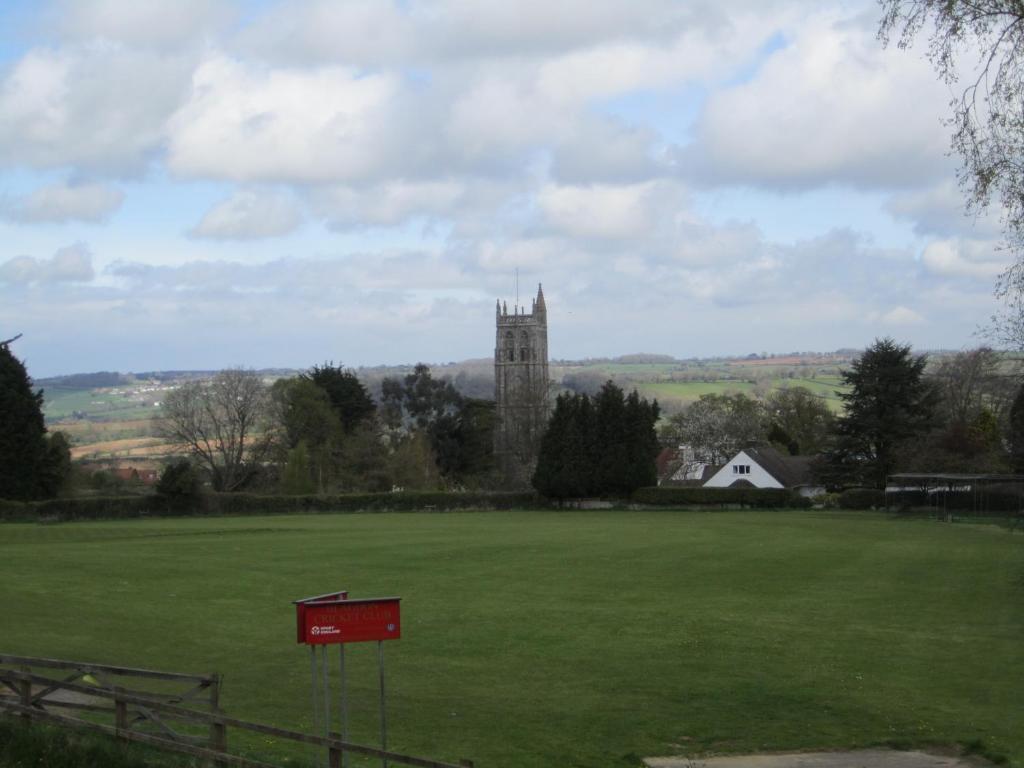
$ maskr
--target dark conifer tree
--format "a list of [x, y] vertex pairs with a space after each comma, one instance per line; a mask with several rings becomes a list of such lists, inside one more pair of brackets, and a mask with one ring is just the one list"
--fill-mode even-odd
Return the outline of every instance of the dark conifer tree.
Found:
[[322, 366], [314, 366], [300, 377], [311, 381], [327, 393], [331, 406], [336, 412], [345, 432], [350, 433], [360, 425], [373, 417], [376, 412], [376, 405], [372, 397], [354, 372], [326, 361]]
[[638, 488], [655, 485], [658, 481], [655, 460], [660, 449], [655, 428], [660, 413], [660, 409], [656, 400], [652, 403], [640, 398], [635, 388], [626, 399], [625, 406], [629, 460], [629, 468], [628, 479], [630, 492]]
[[656, 483], [655, 458], [659, 448], [654, 426], [658, 416], [658, 406], [640, 398], [635, 391], [627, 398], [622, 390], [608, 381], [593, 401], [586, 395], [564, 393], [556, 399], [555, 408], [542, 442], [533, 481], [534, 487], [545, 496], [561, 499], [600, 495], [627, 496], [637, 488]]
[[628, 422], [623, 390], [608, 380], [595, 398], [596, 437], [599, 448], [599, 454], [596, 466], [596, 474], [599, 479], [599, 493], [619, 495], [629, 493], [632, 489], [630, 479], [632, 472], [632, 447], [630, 443], [630, 426]]
[[887, 476], [895, 469], [900, 447], [909, 441], [924, 434], [931, 428], [938, 393], [923, 376], [926, 363], [924, 356], [913, 356], [909, 345], [900, 345], [889, 338], [877, 340], [841, 375], [849, 391], [838, 394], [845, 404], [845, 414], [835, 423], [835, 446], [827, 455], [818, 476], [830, 485], [858, 484], [884, 488]]
[[40, 497], [46, 491], [44, 475], [48, 450], [44, 420], [42, 412], [43, 394], [41, 390], [33, 392], [25, 366], [11, 353], [8, 342], [0, 344], [0, 498], [24, 500]]
[[573, 483], [570, 453], [571, 432], [574, 425], [579, 397], [564, 393], [556, 397], [555, 406], [539, 448], [538, 459], [532, 481], [534, 488], [544, 496], [561, 500], [572, 496]]

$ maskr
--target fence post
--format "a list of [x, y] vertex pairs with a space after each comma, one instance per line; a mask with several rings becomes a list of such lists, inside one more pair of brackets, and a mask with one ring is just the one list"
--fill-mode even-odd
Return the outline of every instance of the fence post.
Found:
[[112, 689], [115, 696], [114, 700], [115, 708], [115, 727], [119, 737], [129, 730], [128, 715], [128, 708], [127, 703], [120, 698], [121, 686], [113, 686]]
[[[221, 753], [227, 753], [227, 727], [223, 722], [218, 721], [211, 724], [211, 743], [210, 748], [214, 751]], [[225, 768], [229, 764], [224, 760], [218, 759], [214, 759], [212, 764], [218, 768]]]
[[328, 754], [328, 764], [329, 768], [341, 768], [342, 758], [342, 750], [332, 745], [329, 747]]
[[[19, 702], [23, 707], [27, 708], [31, 706], [31, 679], [27, 677], [18, 681]], [[22, 715], [23, 722], [27, 725], [31, 720], [31, 715], [26, 710]]]
[[462, 759], [458, 764], [464, 768], [474, 768], [474, 764], [472, 760]]

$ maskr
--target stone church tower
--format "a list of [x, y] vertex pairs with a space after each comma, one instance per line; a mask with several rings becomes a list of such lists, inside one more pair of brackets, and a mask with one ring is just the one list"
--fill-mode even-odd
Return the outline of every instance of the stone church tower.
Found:
[[499, 301], [496, 308], [495, 385], [496, 412], [498, 419], [495, 436], [495, 455], [498, 465], [507, 476], [525, 480], [532, 469], [549, 414], [549, 395], [547, 325], [546, 304], [540, 285], [529, 315], [514, 306], [512, 315], [507, 312], [507, 305]]

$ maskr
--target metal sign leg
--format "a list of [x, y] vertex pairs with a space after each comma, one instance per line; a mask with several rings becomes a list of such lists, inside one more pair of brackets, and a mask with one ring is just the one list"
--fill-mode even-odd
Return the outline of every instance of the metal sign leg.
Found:
[[[331, 723], [330, 708], [329, 667], [327, 656], [327, 647], [325, 644], [322, 648], [323, 701], [324, 709], [323, 719], [324, 723], [323, 728], [323, 736], [329, 740]], [[329, 760], [329, 748], [325, 747], [324, 757], [326, 765]]]
[[[311, 673], [312, 720], [313, 732], [317, 734], [320, 730], [317, 664], [317, 660], [316, 647], [310, 644]], [[314, 758], [313, 765], [320, 765], [320, 760], [319, 753], [314, 745], [312, 752]]]
[[[341, 739], [348, 742], [348, 716], [347, 685], [345, 659], [345, 643], [339, 644], [340, 680], [340, 698], [339, 702], [340, 716]], [[348, 768], [349, 762], [349, 754], [347, 750], [342, 752], [342, 764], [343, 768]]]
[[[383, 642], [378, 639], [378, 655], [379, 677], [381, 745], [382, 750], [387, 750], [387, 734], [385, 696], [385, 674], [384, 659]], [[387, 759], [383, 757], [382, 762], [383, 768], [387, 768], [388, 764]]]

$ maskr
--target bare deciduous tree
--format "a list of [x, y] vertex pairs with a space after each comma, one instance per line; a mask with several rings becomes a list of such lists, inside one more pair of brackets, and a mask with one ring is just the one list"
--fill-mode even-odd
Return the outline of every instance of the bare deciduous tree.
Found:
[[928, 56], [940, 77], [956, 91], [949, 105], [953, 116], [947, 121], [953, 132], [951, 146], [963, 161], [958, 177], [967, 196], [968, 209], [978, 213], [994, 203], [1001, 214], [1005, 238], [1004, 246], [1015, 255], [1014, 263], [1001, 276], [995, 290], [1006, 302], [1006, 308], [995, 316], [988, 334], [997, 342], [1024, 349], [1024, 160], [1024, 28], [1024, 4], [1019, 0], [878, 0], [883, 10], [878, 35], [886, 45], [894, 37], [901, 48], [910, 47], [921, 33], [927, 36]]
[[987, 409], [998, 420], [1002, 422], [1007, 415], [1016, 390], [1017, 378], [1017, 367], [1015, 362], [1004, 359], [1002, 355], [987, 347], [964, 351], [942, 360], [933, 371], [929, 370], [928, 375], [934, 379], [941, 397], [941, 409], [948, 421], [966, 423], [974, 420], [983, 409]]
[[228, 369], [218, 373], [210, 381], [192, 381], [169, 393], [164, 402], [157, 429], [160, 435], [174, 442], [190, 453], [210, 472], [214, 489], [220, 491], [237, 491], [261, 464], [270, 446], [268, 389], [252, 370]]

